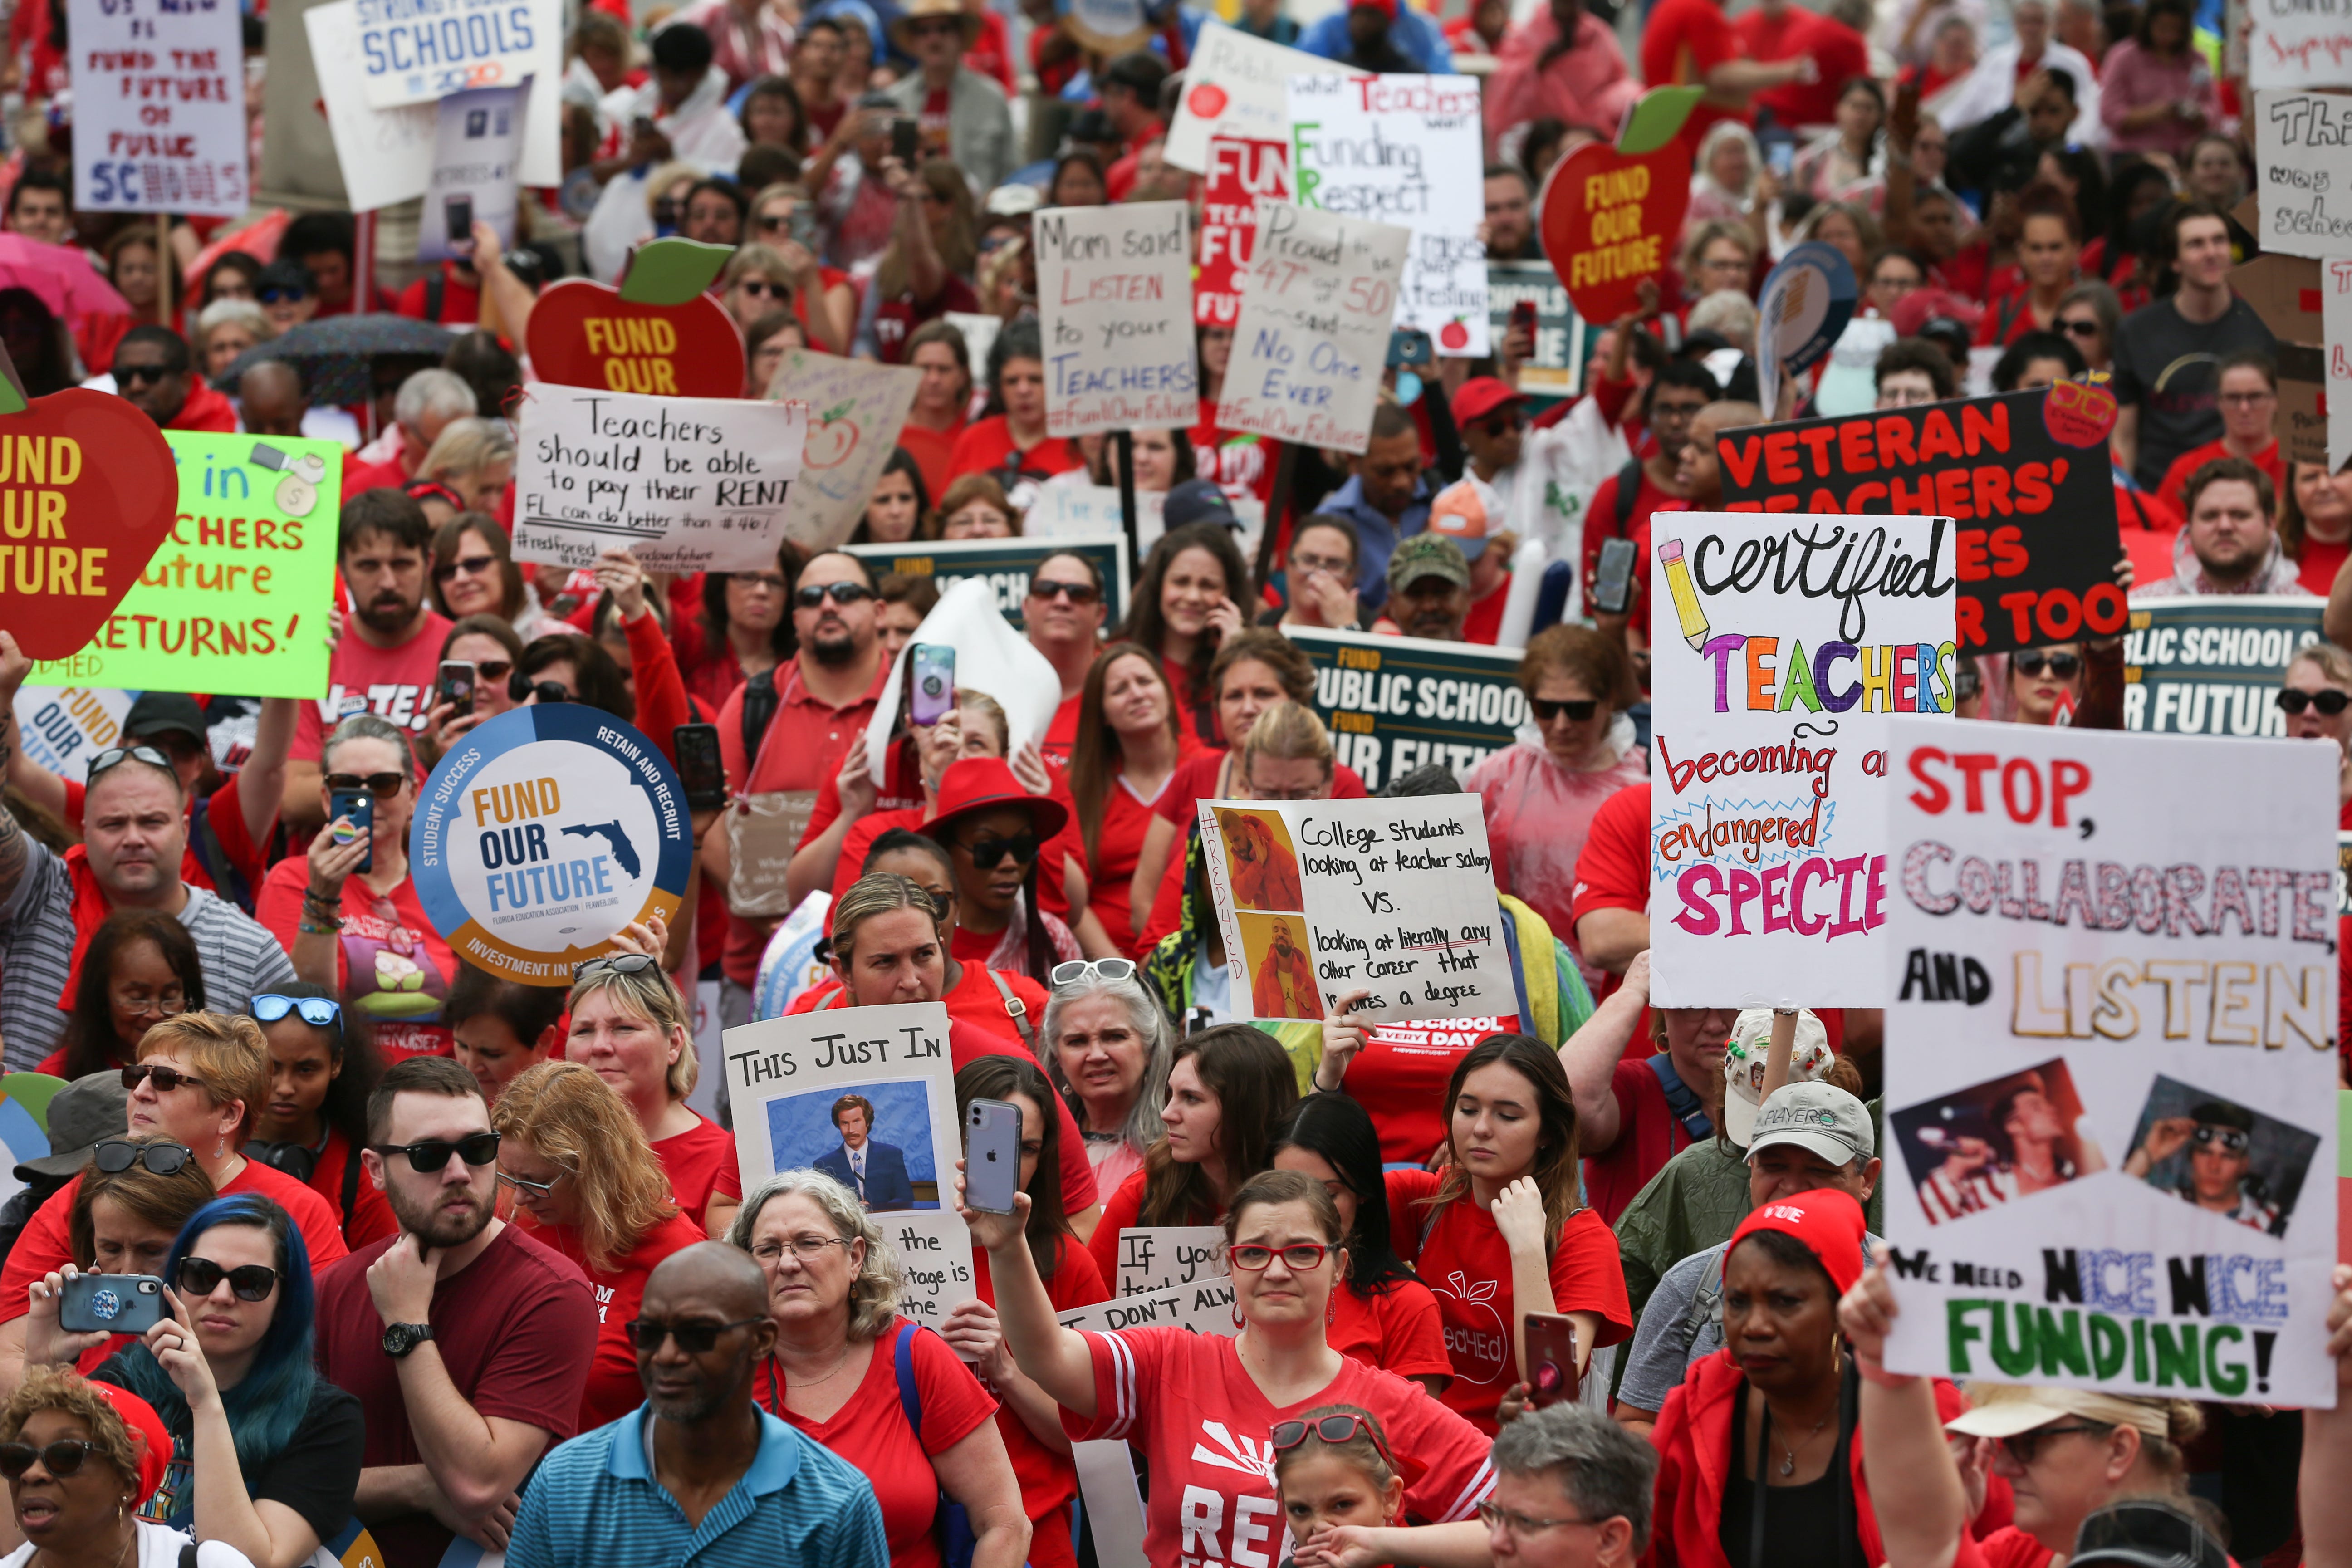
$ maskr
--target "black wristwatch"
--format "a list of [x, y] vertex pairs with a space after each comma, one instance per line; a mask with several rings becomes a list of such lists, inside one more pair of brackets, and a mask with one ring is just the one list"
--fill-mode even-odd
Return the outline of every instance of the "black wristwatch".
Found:
[[434, 1329], [428, 1324], [396, 1322], [386, 1325], [382, 1340], [382, 1348], [388, 1356], [395, 1360], [406, 1357], [419, 1345], [435, 1338]]

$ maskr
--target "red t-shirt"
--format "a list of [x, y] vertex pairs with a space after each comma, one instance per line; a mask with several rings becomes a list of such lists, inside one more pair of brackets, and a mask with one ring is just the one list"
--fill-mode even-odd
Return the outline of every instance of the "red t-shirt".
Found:
[[362, 1170], [354, 1185], [351, 1216], [343, 1221], [341, 1206], [344, 1175], [349, 1163], [358, 1156], [342, 1131], [330, 1128], [324, 1149], [307, 1185], [323, 1200], [339, 1222], [346, 1248], [358, 1248], [396, 1234], [400, 1226], [386, 1195]]
[[979, 14], [981, 25], [978, 39], [962, 58], [963, 67], [995, 80], [1010, 99], [1019, 91], [1014, 74], [1012, 46], [1008, 28], [1002, 15], [984, 6]]
[[[950, 478], [971, 472], [987, 472], [1003, 478], [1016, 449], [1007, 416], [998, 415], [968, 426], [954, 442], [949, 464]], [[1086, 466], [1073, 441], [1050, 437], [1018, 456], [1017, 476], [1038, 481]]]
[[1411, 1454], [1425, 1468], [1406, 1490], [1403, 1508], [1411, 1523], [1467, 1520], [1494, 1489], [1488, 1440], [1415, 1384], [1348, 1358], [1331, 1384], [1288, 1407], [1273, 1406], [1241, 1363], [1233, 1339], [1173, 1328], [1141, 1328], [1108, 1333], [1085, 1331], [1096, 1379], [1097, 1414], [1090, 1422], [1064, 1410], [1065, 1428], [1074, 1439], [1128, 1439], [1142, 1451], [1153, 1483], [1146, 1520], [1144, 1560], [1159, 1565], [1274, 1562], [1286, 1554], [1284, 1511], [1270, 1476], [1267, 1433], [1277, 1421], [1318, 1406], [1339, 1405], [1362, 1408], [1379, 1420], [1391, 1453]]
[[1979, 1539], [1977, 1544], [1987, 1568], [2042, 1568], [2053, 1560], [2054, 1553], [2033, 1537], [2012, 1524]]
[[2338, 573], [2347, 559], [2352, 557], [2352, 541], [2325, 542], [2305, 535], [2297, 559], [2298, 577], [2303, 586], [2323, 597], [2329, 595]]
[[950, 273], [940, 291], [928, 301], [918, 301], [910, 292], [879, 302], [875, 314], [874, 333], [880, 361], [892, 364], [903, 363], [909, 337], [919, 328], [950, 312], [976, 313], [982, 309], [977, 293], [959, 277]]
[[[467, 330], [476, 326], [480, 319], [480, 296], [478, 285], [460, 279], [453, 264], [442, 263], [440, 313], [434, 319], [436, 323]], [[428, 297], [428, 279], [420, 276], [400, 293], [394, 311], [400, 316], [421, 321], [426, 318]]]
[[[1028, 1568], [1076, 1568], [1076, 1560], [1066, 1509], [1078, 1489], [1072, 1457], [1042, 1444], [1015, 1410], [1008, 1405], [999, 1407], [996, 1417], [1022, 1495], [1024, 1514], [1033, 1521], [1033, 1537], [1027, 1559]], [[1073, 1238], [1065, 1238], [1054, 1274], [1044, 1280], [1051, 1304], [1057, 1313], [1107, 1300], [1111, 1295], [1088, 1251]], [[974, 1295], [991, 1307], [996, 1303], [986, 1250], [974, 1247]]]
[[1492, 647], [1497, 643], [1503, 616], [1509, 595], [1512, 581], [1508, 572], [1487, 595], [1474, 601], [1465, 621], [1463, 639], [1466, 643]]
[[[2189, 511], [2187, 483], [2206, 463], [2231, 455], [2220, 438], [2180, 454], [2168, 468], [2157, 489], [2161, 498], [2185, 519]], [[2274, 496], [2285, 495], [2287, 479], [2281, 445], [2274, 439], [2251, 460], [2272, 479]], [[2315, 591], [2325, 595], [2330, 584], [2323, 583]]]
[[368, 710], [415, 733], [425, 729], [442, 649], [452, 623], [436, 612], [426, 610], [419, 630], [404, 644], [379, 649], [349, 626], [331, 658], [328, 693], [317, 701], [301, 703], [289, 755], [293, 761], [320, 761], [324, 736], [341, 717], [345, 696], [364, 698]]
[[[1640, 47], [1641, 78], [1650, 85], [1703, 85], [1709, 72], [1721, 64], [1743, 57], [1743, 43], [1727, 19], [1720, 0], [1664, 0], [1651, 11], [1643, 28]], [[1680, 135], [1694, 155], [1707, 129], [1722, 120], [1751, 121], [1752, 114], [1718, 110], [1702, 102], [1693, 110]]]
[[1083, 692], [1064, 699], [1058, 705], [1046, 734], [1039, 743], [1040, 752], [1048, 761], [1066, 767], [1077, 737]]
[[714, 1192], [740, 1201], [742, 1192], [739, 1163], [731, 1132], [697, 1112], [694, 1129], [651, 1144], [651, 1149], [671, 1179], [674, 1199], [684, 1212], [692, 1216], [698, 1227]]
[[380, 464], [348, 466], [343, 472], [340, 499], [346, 501], [368, 489], [381, 488], [400, 489], [411, 477], [402, 463], [398, 454], [393, 458]]
[[[755, 1374], [754, 1394], [763, 1407], [851, 1464], [871, 1480], [882, 1512], [893, 1568], [936, 1568], [942, 1561], [933, 1529], [940, 1489], [931, 1460], [972, 1433], [995, 1412], [995, 1404], [977, 1379], [940, 1336], [902, 1319], [874, 1342], [866, 1374], [847, 1402], [827, 1420], [814, 1422], [788, 1409], [775, 1384], [776, 1363], [772, 1357]], [[906, 1418], [896, 1373], [896, 1335], [913, 1332], [912, 1371], [922, 1422], [919, 1439]]]
[[[467, 1268], [436, 1282], [428, 1315], [437, 1352], [458, 1394], [482, 1417], [512, 1420], [546, 1431], [551, 1446], [575, 1434], [598, 1330], [590, 1285], [578, 1267], [541, 1242], [508, 1225]], [[381, 1348], [384, 1324], [369, 1290], [366, 1270], [395, 1239], [388, 1238], [348, 1258], [320, 1280], [318, 1293], [317, 1358], [320, 1374], [360, 1399], [368, 1415], [362, 1465], [373, 1468], [425, 1462], [411, 1429], [396, 1362]], [[386, 1563], [436, 1564], [456, 1537], [429, 1513], [413, 1513], [369, 1523]]]
[[1111, 939], [1128, 957], [1140, 961], [1148, 950], [1132, 930], [1131, 884], [1156, 802], [1165, 795], [1174, 775], [1162, 783], [1160, 794], [1149, 802], [1139, 798], [1121, 774], [1109, 783], [1094, 858], [1089, 865], [1090, 907]]
[[983, 968], [1002, 939], [1002, 933], [981, 933], [959, 925], [951, 935], [950, 952], [968, 973]]
[[925, 490], [933, 504], [938, 503], [953, 477], [952, 458], [956, 443], [968, 426], [961, 418], [946, 431], [935, 431], [909, 422], [900, 427], [897, 443], [914, 458], [921, 475]]
[[1355, 1360], [1402, 1377], [1453, 1377], [1454, 1370], [1448, 1354], [1441, 1312], [1433, 1291], [1416, 1279], [1391, 1280], [1381, 1291], [1367, 1296], [1346, 1283], [1334, 1289], [1326, 1338], [1332, 1348]]
[[[0, 1273], [0, 1323], [16, 1320], [28, 1310], [27, 1292], [32, 1282], [75, 1261], [69, 1245], [68, 1215], [81, 1178], [78, 1176], [39, 1206], [26, 1225]], [[336, 1213], [311, 1188], [268, 1166], [248, 1160], [237, 1175], [218, 1191], [221, 1197], [247, 1192], [268, 1197], [285, 1209], [302, 1231], [315, 1277], [345, 1256], [347, 1248]]]
[[1197, 477], [1216, 483], [1230, 500], [1254, 497], [1271, 510], [1273, 484], [1282, 447], [1278, 441], [1254, 434], [1227, 431], [1216, 423], [1216, 400], [1202, 398], [1199, 421], [1188, 433], [1194, 454]]
[[[1416, 1206], [1416, 1201], [1437, 1192], [1441, 1177], [1426, 1171], [1391, 1171], [1385, 1177], [1393, 1234], [1403, 1255], [1437, 1296], [1455, 1378], [1443, 1394], [1444, 1404], [1491, 1436], [1497, 1429], [1493, 1415], [1502, 1395], [1520, 1378], [1512, 1332], [1520, 1314], [1513, 1295], [1510, 1257], [1491, 1213], [1466, 1197], [1434, 1210]], [[1601, 1214], [1588, 1206], [1569, 1217], [1553, 1249], [1549, 1271], [1557, 1312], [1592, 1311], [1602, 1321], [1595, 1349], [1622, 1342], [1632, 1332], [1632, 1319], [1616, 1241]]]
[[[1651, 812], [1651, 785], [1645, 782], [1628, 785], [1604, 801], [1595, 812], [1578, 858], [1571, 907], [1571, 927], [1591, 911], [1606, 909], [1647, 912], [1651, 878], [1647, 849]], [[1602, 1000], [1621, 984], [1621, 976], [1612, 973], [1594, 999]], [[1575, 949], [1579, 944], [1572, 930], [1555, 933]]]
[[[247, 898], [257, 895], [267, 870], [267, 842], [271, 833], [265, 831], [263, 843], [257, 843], [247, 830], [238, 791], [239, 773], [233, 773], [205, 801], [205, 822], [236, 871], [246, 879]], [[191, 824], [191, 842], [184, 851], [181, 876], [184, 882], [220, 893], [220, 888], [197, 856], [193, 839], [193, 826], [197, 800], [191, 796], [185, 811]], [[64, 778], [65, 822], [78, 829], [83, 826], [88, 785], [80, 781]]]
[[1458, 1061], [1476, 1044], [1498, 1032], [1517, 1032], [1517, 1017], [1471, 1017], [1377, 1026], [1347, 1069], [1344, 1090], [1366, 1109], [1379, 1134], [1383, 1163], [1423, 1164], [1445, 1137], [1444, 1089]]
[[[411, 1056], [451, 1055], [455, 1037], [441, 1015], [457, 966], [451, 949], [422, 909], [413, 878], [405, 878], [386, 895], [376, 894], [355, 874], [346, 879], [340, 898], [343, 926], [337, 942], [338, 988], [345, 1004], [371, 1019], [378, 1044], [391, 1062]], [[303, 895], [310, 879], [307, 856], [280, 860], [270, 871], [257, 899], [255, 917], [290, 954], [296, 947]]]
[[637, 1246], [608, 1273], [591, 1268], [580, 1231], [570, 1226], [539, 1226], [520, 1211], [512, 1223], [577, 1267], [589, 1282], [598, 1325], [590, 1369], [579, 1405], [578, 1430], [588, 1431], [625, 1415], [645, 1403], [646, 1395], [638, 1373], [637, 1356], [626, 1326], [639, 1315], [645, 1282], [654, 1268], [673, 1253], [707, 1239], [699, 1225], [682, 1212], [656, 1226], [641, 1237]]
[[1620, 1111], [1616, 1139], [1605, 1152], [1587, 1157], [1583, 1162], [1586, 1196], [1606, 1223], [1612, 1225], [1637, 1194], [1674, 1155], [1694, 1142], [1679, 1118], [1674, 1115], [1646, 1050], [1620, 1060], [1612, 1069], [1612, 1087]]
[[1847, 81], [1871, 74], [1867, 43], [1853, 28], [1793, 3], [1776, 19], [1760, 8], [1748, 11], [1730, 25], [1749, 58], [1765, 63], [1812, 57], [1819, 66], [1818, 79], [1811, 83], [1796, 82], [1754, 93], [1752, 101], [1771, 110], [1784, 127], [1826, 126], [1834, 123], [1836, 104]]

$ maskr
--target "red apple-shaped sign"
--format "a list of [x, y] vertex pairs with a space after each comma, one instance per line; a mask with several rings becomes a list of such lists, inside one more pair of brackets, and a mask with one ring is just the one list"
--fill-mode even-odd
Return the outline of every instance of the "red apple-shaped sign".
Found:
[[1607, 322], [1637, 308], [1639, 283], [1661, 277], [1670, 264], [1688, 203], [1691, 154], [1675, 136], [1697, 95], [1672, 88], [1656, 89], [1636, 104], [1616, 145], [1591, 142], [1554, 165], [1539, 199], [1542, 246], [1580, 317], [1589, 321]]
[[12, 389], [0, 385], [0, 404], [22, 409], [0, 414], [0, 626], [14, 635], [22, 651], [35, 660], [67, 659], [86, 647], [123, 599], [173, 527], [180, 489], [173, 456], [163, 434], [147, 416], [123, 398], [86, 389], [70, 389], [21, 405]]
[[547, 382], [648, 395], [728, 398], [743, 395], [746, 359], [742, 334], [729, 312], [705, 291], [731, 252], [727, 247], [678, 239], [651, 241], [636, 252], [620, 288], [584, 279], [565, 279], [544, 289], [533, 306], [524, 337], [536, 373]]

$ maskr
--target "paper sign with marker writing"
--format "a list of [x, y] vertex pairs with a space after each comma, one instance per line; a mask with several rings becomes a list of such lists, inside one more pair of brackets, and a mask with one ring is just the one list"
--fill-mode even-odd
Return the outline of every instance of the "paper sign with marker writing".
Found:
[[892, 452], [920, 384], [920, 372], [910, 366], [889, 366], [830, 355], [804, 349], [788, 349], [768, 395], [805, 404], [809, 409], [806, 440], [799, 481], [792, 487], [784, 531], [794, 542], [809, 550], [833, 549], [853, 531]]
[[1180, 201], [1040, 210], [1033, 216], [1049, 433], [1059, 437], [1151, 427], [1188, 426], [1199, 415], [1197, 356], [1192, 331], [1192, 267], [1188, 206]]
[[1348, 218], [1285, 203], [1262, 203], [1255, 256], [1244, 285], [1243, 307], [1215, 420], [1224, 428], [1353, 453], [1364, 451], [1385, 364], [1390, 332], [1412, 236], [1406, 228]]
[[1321, 1019], [1354, 991], [1370, 993], [1356, 1011], [1368, 1020], [1406, 1020], [1517, 1012], [1518, 1005], [1496, 900], [1483, 807], [1474, 795], [1396, 800], [1200, 802], [1200, 819], [1211, 891], [1223, 936], [1235, 1009], [1259, 1019]]
[[1199, 247], [1199, 272], [1193, 282], [1195, 320], [1201, 324], [1231, 328], [1238, 321], [1242, 277], [1252, 259], [1259, 198], [1288, 201], [1292, 195], [1289, 174], [1289, 151], [1286, 142], [1219, 136], [1210, 142]]
[[2340, 3], [2314, 4], [2309, 0], [2246, 0], [2248, 22], [2247, 70], [2249, 85], [2255, 89], [2352, 86], [2352, 11]]
[[1893, 761], [1883, 982], [1886, 997], [1885, 1211], [1900, 1312], [1885, 1359], [1895, 1372], [2107, 1389], [2113, 1393], [2329, 1407], [2338, 1395], [2325, 1326], [2336, 1248], [2336, 747], [2305, 741], [2252, 741], [2226, 749], [2193, 739], [2045, 727], [1972, 726], [1964, 750], [1947, 723], [1897, 717], [1885, 727]]
[[1164, 155], [1170, 164], [1196, 173], [1207, 171], [1210, 142], [1215, 136], [1254, 138], [1287, 143], [1291, 134], [1286, 99], [1286, 81], [1294, 75], [1337, 71], [1334, 63], [1296, 49], [1266, 42], [1213, 19], [1201, 27], [1184, 74], [1184, 91], [1169, 131]]
[[472, 89], [445, 98], [437, 102], [434, 163], [418, 234], [419, 260], [468, 259], [473, 252], [473, 224], [488, 223], [505, 247], [514, 244], [517, 218], [519, 157], [523, 136], [525, 101], [530, 89], [528, 81], [512, 86]]
[[2322, 262], [2322, 310], [2326, 342], [2327, 442], [2328, 468], [2335, 471], [2352, 462], [2352, 257], [2330, 258]]
[[1122, 1297], [1137, 1296], [1229, 1275], [1224, 1232], [1221, 1226], [1129, 1226], [1119, 1230], [1117, 1294]]
[[147, 6], [109, 0], [69, 0], [67, 13], [71, 48], [75, 206], [87, 212], [200, 214], [226, 217], [242, 215], [250, 201], [241, 19], [236, 6], [212, 2]]
[[2257, 237], [2263, 251], [2309, 257], [2352, 257], [2352, 188], [2345, 175], [2352, 164], [2352, 95], [2274, 91], [2258, 93], [2252, 118], [2260, 226]]
[[1952, 712], [1956, 653], [1952, 529], [1948, 518], [1728, 513], [1662, 514], [1654, 529], [1650, 601], [1654, 608], [1653, 784], [1650, 829], [1653, 995], [1661, 1005], [1879, 1005], [1885, 1000], [1881, 932], [1892, 880], [1885, 830], [1886, 724], [1891, 714]]
[[1475, 78], [1447, 76], [1381, 76], [1351, 78], [1318, 74], [1293, 77], [1288, 85], [1295, 198], [1300, 206], [1407, 227], [1413, 238], [1400, 286], [1395, 326], [1427, 331], [1442, 355], [1477, 357], [1489, 353], [1486, 252], [1478, 232], [1485, 219], [1480, 95]]

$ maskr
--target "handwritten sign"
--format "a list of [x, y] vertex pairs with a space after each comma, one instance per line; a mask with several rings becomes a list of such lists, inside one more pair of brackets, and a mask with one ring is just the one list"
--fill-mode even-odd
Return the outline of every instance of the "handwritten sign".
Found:
[[1223, 1227], [1215, 1225], [1196, 1226], [1124, 1227], [1119, 1231], [1117, 1294], [1122, 1297], [1143, 1295], [1228, 1275]]
[[472, 256], [472, 223], [486, 222], [498, 234], [501, 246], [512, 246], [516, 234], [518, 160], [523, 132], [525, 85], [469, 89], [437, 101], [434, 163], [418, 236], [419, 260], [467, 259]]
[[468, 89], [510, 86], [531, 74], [550, 39], [562, 37], [562, 7], [551, 0], [453, 0], [427, 6], [394, 0], [354, 0], [365, 95], [371, 107], [387, 109], [437, 100]]
[[2248, 30], [2247, 68], [2249, 85], [2255, 89], [2352, 86], [2352, 12], [2341, 4], [2313, 4], [2308, 0], [2247, 0]]
[[810, 410], [805, 403], [655, 397], [541, 384], [523, 401], [519, 433], [514, 556], [517, 561], [586, 567], [607, 544], [625, 544], [651, 572], [743, 571], [773, 568], [793, 488], [801, 472]]
[[1184, 202], [1156, 202], [1104, 206], [1044, 209], [1033, 220], [1042, 333], [1046, 359], [1045, 397], [1049, 434], [1060, 437], [1149, 427], [1188, 427], [1198, 416], [1200, 398], [1191, 305], [1192, 265], [1188, 207]]
[[1387, 344], [1412, 234], [1406, 229], [1267, 201], [1261, 205], [1259, 236], [1215, 422], [1226, 430], [1275, 437], [1328, 449], [1361, 452], [1368, 445], [1372, 411], [1385, 370]]
[[2347, 159], [2352, 159], [2352, 96], [2272, 90], [2257, 94], [2253, 121], [2260, 244], [2264, 251], [2308, 257], [2352, 257], [2352, 191], [2346, 184]]
[[1022, 608], [1034, 568], [1050, 556], [1071, 555], [1089, 561], [1102, 575], [1106, 595], [1106, 626], [1118, 626], [1129, 597], [1129, 579], [1124, 537], [1108, 531], [1086, 534], [1007, 540], [973, 540], [846, 546], [847, 552], [866, 561], [877, 575], [892, 573], [933, 578], [941, 587], [969, 578], [984, 579], [1005, 619], [1017, 628], [1024, 626]]
[[1442, 354], [1476, 358], [1489, 353], [1485, 247], [1478, 234], [1485, 218], [1480, 96], [1475, 78], [1396, 75], [1349, 78], [1313, 73], [1292, 77], [1288, 85], [1293, 172], [1299, 206], [1410, 228], [1413, 239], [1400, 285], [1394, 326], [1426, 331]]
[[1202, 325], [1233, 328], [1239, 319], [1241, 279], [1252, 262], [1259, 199], [1291, 200], [1287, 142], [1219, 136], [1211, 140], [1199, 247], [1199, 271], [1193, 281], [1195, 321]]
[[1654, 534], [1654, 778], [1651, 821], [1654, 990], [1663, 1005], [1877, 1005], [1885, 999], [1879, 961], [1889, 883], [1885, 825], [1886, 724], [1894, 713], [1950, 714], [1954, 702], [1955, 611], [1952, 530], [1949, 519], [1720, 513], [1663, 516]]
[[1334, 71], [1334, 63], [1301, 51], [1262, 40], [1212, 19], [1199, 30], [1184, 75], [1185, 87], [1169, 132], [1163, 156], [1174, 166], [1196, 173], [1207, 172], [1211, 139], [1221, 136], [1289, 143], [1291, 130], [1286, 87], [1291, 76]]
[[[1109, 532], [1124, 532], [1124, 510], [1116, 487], [1063, 483], [1058, 480], [1036, 487], [1036, 498], [1023, 520], [1023, 536], [1032, 539], [1088, 537]], [[1165, 532], [1164, 513], [1168, 492], [1141, 489], [1135, 492], [1136, 554], [1139, 560]], [[1225, 498], [1240, 528], [1234, 537], [1244, 558], [1252, 558], [1265, 519], [1265, 503], [1254, 495]]]
[[250, 203], [241, 16], [237, 5], [220, 0], [150, 6], [104, 0], [68, 0], [68, 25], [71, 46], [75, 205], [80, 211], [177, 213], [236, 217]]
[[920, 384], [921, 373], [910, 366], [887, 366], [799, 349], [789, 349], [768, 395], [804, 403], [809, 410], [807, 437], [799, 482], [792, 489], [785, 521], [786, 537], [810, 550], [833, 549], [853, 531], [893, 449]]
[[1385, 1021], [1516, 1013], [1518, 1005], [1496, 897], [1483, 807], [1476, 796], [1464, 795], [1397, 801], [1200, 802], [1200, 818], [1211, 889], [1229, 957], [1235, 1007], [1261, 1019], [1320, 1018], [1347, 994], [1368, 988], [1360, 1016]]
[[[2012, 726], [1970, 727], [1967, 755], [1955, 754], [1950, 726], [1899, 717], [1887, 724], [1893, 771], [1886, 953], [1886, 1226], [1901, 1311], [1887, 1354], [1890, 1370], [2189, 1398], [2326, 1405], [2337, 1395], [2324, 1326], [2336, 1248], [2336, 746], [2284, 741], [2226, 750], [2183, 739]], [[2183, 814], [2181, 802], [2227, 799], [2230, 810]]]
[[2326, 348], [2326, 401], [2327, 467], [2333, 472], [2352, 462], [2352, 259], [2333, 257], [2322, 262], [2322, 307]]
[[2283, 738], [2286, 719], [2274, 701], [2287, 661], [2300, 649], [2321, 640], [2322, 599], [2245, 595], [2145, 599], [2131, 605], [2125, 645], [2124, 728], [2147, 732]]
[[962, 1156], [948, 1038], [950, 1021], [942, 1004], [927, 1004], [841, 1008], [758, 1021], [724, 1032], [727, 1073], [739, 1165], [746, 1194], [778, 1172], [810, 1168], [831, 1175], [861, 1197], [904, 1265], [908, 1282], [898, 1310], [936, 1329], [953, 1307], [974, 1294], [971, 1234], [952, 1205], [956, 1163]]
[[1317, 674], [1313, 707], [1330, 731], [1338, 762], [1355, 770], [1370, 791], [1429, 763], [1443, 765], [1458, 779], [1490, 753], [1509, 745], [1529, 717], [1524, 693], [1517, 684], [1517, 654], [1475, 645], [1308, 628], [1286, 628], [1286, 633], [1312, 661]]

